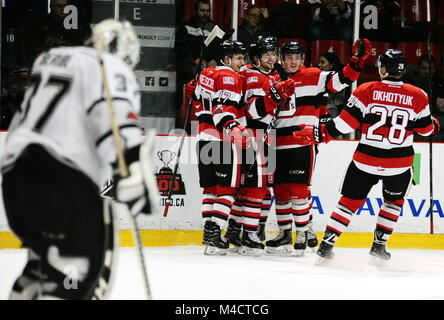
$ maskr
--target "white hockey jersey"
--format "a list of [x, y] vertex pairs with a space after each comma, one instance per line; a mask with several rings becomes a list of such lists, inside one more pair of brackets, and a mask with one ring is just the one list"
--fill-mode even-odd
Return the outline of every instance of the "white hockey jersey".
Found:
[[[52, 49], [40, 55], [34, 63], [31, 79], [20, 110], [16, 112], [10, 126], [3, 155], [1, 161], [1, 168], [3, 173], [10, 169], [26, 147], [31, 144], [41, 145], [51, 154], [62, 162], [83, 172], [100, 187], [109, 172], [109, 164], [116, 161], [117, 156], [113, 134], [112, 134], [110, 113], [106, 103], [103, 81], [97, 51], [86, 47], [64, 47]], [[137, 115], [140, 110], [140, 95], [133, 71], [122, 60], [104, 52], [103, 58], [115, 116], [120, 130], [122, 148], [126, 149], [139, 145], [142, 141], [142, 132], [137, 121]]]

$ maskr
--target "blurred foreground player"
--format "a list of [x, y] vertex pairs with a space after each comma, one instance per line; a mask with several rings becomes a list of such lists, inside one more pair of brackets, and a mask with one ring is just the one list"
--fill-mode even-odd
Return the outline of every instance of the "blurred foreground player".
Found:
[[129, 170], [129, 176], [120, 178], [116, 188], [117, 200], [126, 203], [132, 214], [138, 214], [145, 206], [144, 213], [149, 213], [148, 189], [145, 185], [141, 161], [145, 157], [140, 152], [142, 142], [142, 132], [136, 120], [140, 105], [137, 83], [132, 69], [139, 61], [140, 46], [131, 25], [111, 20], [106, 20], [96, 25], [90, 42], [94, 47], [74, 47], [56, 48], [42, 54], [35, 61], [32, 78], [21, 108], [15, 115], [10, 127], [1, 164], [3, 178], [2, 187], [6, 213], [11, 229], [28, 249], [28, 261], [22, 273], [14, 283], [9, 299], [97, 299], [106, 298], [109, 291], [114, 254], [114, 246], [118, 244], [114, 236], [113, 207], [109, 201], [101, 198], [99, 191], [110, 165], [117, 171], [117, 154], [111, 127], [111, 119], [104, 93], [104, 85], [100, 65], [104, 63], [116, 120], [120, 129], [121, 143]]
[[362, 130], [362, 137], [346, 173], [341, 189], [341, 197], [327, 224], [323, 239], [317, 251], [320, 263], [333, 258], [332, 249], [338, 237], [346, 230], [354, 213], [361, 207], [372, 187], [382, 179], [384, 201], [379, 212], [374, 233], [374, 239], [370, 254], [373, 260], [389, 260], [391, 256], [386, 250], [386, 243], [394, 229], [413, 178], [413, 161], [414, 157], [413, 140], [413, 131], [423, 136], [436, 135], [439, 131], [439, 122], [430, 114], [429, 101], [425, 92], [419, 88], [402, 82], [401, 78], [407, 66], [405, 55], [399, 50], [388, 49], [379, 56], [377, 63], [381, 81], [368, 82], [358, 87], [351, 96], [346, 107], [336, 119], [321, 125], [305, 125], [301, 131], [295, 131], [293, 135], [299, 144], [326, 143], [334, 137], [351, 132], [361, 126]]

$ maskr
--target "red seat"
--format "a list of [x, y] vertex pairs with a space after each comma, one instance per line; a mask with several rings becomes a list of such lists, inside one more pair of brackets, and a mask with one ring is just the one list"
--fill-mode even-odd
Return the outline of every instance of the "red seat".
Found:
[[357, 84], [358, 86], [364, 83], [374, 81], [379, 81], [380, 79], [380, 77], [377, 68], [373, 66], [367, 66], [361, 73], [357, 81]]
[[413, 22], [430, 22], [435, 21], [436, 13], [435, 8], [435, 4], [434, 0], [400, 0], [401, 17]]
[[351, 47], [350, 43], [344, 41], [334, 40], [316, 40], [311, 43], [311, 65], [316, 64], [319, 59], [320, 55], [326, 52], [331, 52], [335, 53], [343, 64], [345, 64], [349, 61], [351, 52]]
[[[227, 0], [210, 0], [211, 7], [211, 11], [210, 18], [222, 29], [226, 31], [230, 28], [231, 24], [231, 9], [231, 1]], [[184, 14], [183, 21], [185, 21], [192, 17], [195, 13], [194, 7], [197, 0], [187, 0]], [[230, 15], [228, 15], [227, 11], [230, 11]]]
[[[427, 54], [427, 43], [423, 42], [403, 42], [397, 44], [397, 49], [403, 51], [406, 56], [408, 65], [417, 65], [421, 55]], [[431, 54], [436, 60], [437, 65], [438, 69], [441, 66], [440, 61], [440, 49], [439, 45], [435, 43], [431, 43]]]
[[268, 3], [268, 8], [270, 13], [275, 7], [276, 7], [279, 5], [284, 2], [290, 2], [298, 4], [306, 4], [307, 2], [307, 0], [269, 0]]
[[373, 65], [376, 63], [377, 59], [382, 52], [387, 49], [391, 49], [395, 48], [395, 45], [389, 42], [383, 42], [373, 41], [371, 42], [372, 46], [372, 53], [370, 57], [366, 60], [366, 65]]

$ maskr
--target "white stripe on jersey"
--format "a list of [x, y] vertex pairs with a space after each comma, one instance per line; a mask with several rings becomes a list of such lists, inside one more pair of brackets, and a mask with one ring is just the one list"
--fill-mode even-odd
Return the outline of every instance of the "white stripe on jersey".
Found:
[[282, 119], [283, 118], [278, 118], [276, 122], [276, 127], [279, 128], [289, 127], [297, 125], [305, 124], [309, 124], [318, 125], [319, 123], [319, 119], [314, 115], [308, 115], [304, 116], [299, 116], [290, 118], [286, 118]]

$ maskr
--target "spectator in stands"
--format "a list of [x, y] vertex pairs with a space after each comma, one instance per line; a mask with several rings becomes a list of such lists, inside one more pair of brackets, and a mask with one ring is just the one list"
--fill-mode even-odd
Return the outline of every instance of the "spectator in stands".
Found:
[[252, 5], [248, 7], [244, 20], [242, 24], [238, 26], [238, 35], [237, 37], [238, 41], [242, 42], [245, 47], [249, 48], [251, 44], [257, 40], [259, 36], [264, 36], [265, 34], [262, 27], [264, 20], [268, 18], [269, 14], [267, 8], [262, 8], [257, 5]]
[[177, 32], [175, 45], [178, 76], [182, 78], [181, 84], [188, 82], [200, 71], [210, 65], [216, 65], [216, 61], [212, 57], [216, 56], [212, 53], [212, 48], [206, 48], [204, 45], [204, 41], [216, 24], [210, 19], [211, 5], [209, 0], [197, 0], [195, 6], [195, 14], [180, 27]]
[[69, 3], [69, 0], [50, 0], [50, 13], [35, 25], [31, 27], [28, 40], [28, 62], [32, 65], [33, 61], [41, 52], [49, 50], [51, 48], [61, 46], [75, 46], [82, 45], [86, 39], [90, 36], [91, 30], [88, 22], [84, 20], [82, 15], [77, 16], [77, 25], [66, 24], [65, 19], [69, 14], [64, 10]]
[[176, 101], [177, 111], [176, 127], [180, 127], [180, 107], [183, 101], [183, 86], [193, 78], [202, 70], [209, 66], [216, 65], [215, 57], [216, 55], [215, 47], [211, 45], [207, 48], [203, 43], [215, 25], [215, 24], [210, 18], [211, 8], [211, 4], [209, 0], [197, 0], [194, 7], [195, 13], [191, 18], [183, 23], [177, 31], [175, 43], [176, 57], [176, 68], [177, 72], [176, 83]]
[[[331, 115], [332, 119], [338, 116], [342, 110], [350, 94], [350, 90], [351, 89], [347, 88], [337, 93], [329, 93], [327, 104], [327, 110]], [[320, 55], [318, 63], [318, 68], [324, 71], [333, 71], [337, 72], [345, 66], [341, 62], [338, 56], [332, 52], [326, 52]]]
[[352, 9], [352, 4], [355, 0], [307, 0], [312, 6], [312, 25], [310, 29], [310, 37], [314, 40], [323, 40], [327, 39], [334, 40], [341, 40], [351, 42], [353, 34], [352, 22], [353, 18]]
[[[409, 83], [418, 87], [425, 91], [429, 96], [430, 109], [433, 116], [435, 116], [440, 122], [444, 120], [444, 79], [436, 73], [436, 58], [432, 55], [425, 54], [420, 56], [417, 67], [413, 69], [409, 69], [404, 76], [402, 80], [406, 83]], [[434, 141], [444, 141], [444, 131], [441, 129], [440, 133], [433, 138]], [[422, 140], [420, 137], [416, 136], [417, 140]]]

